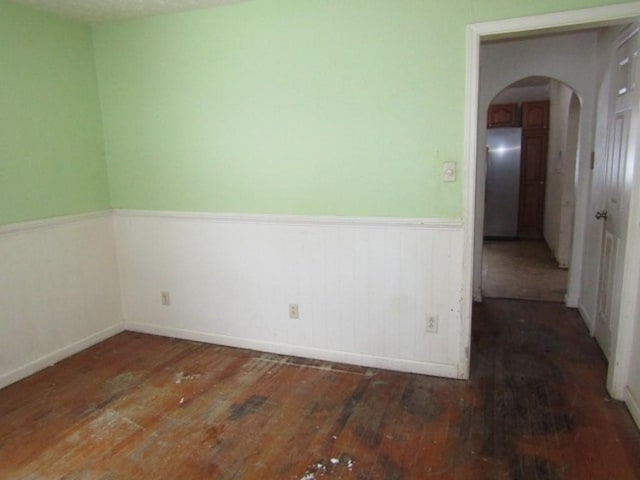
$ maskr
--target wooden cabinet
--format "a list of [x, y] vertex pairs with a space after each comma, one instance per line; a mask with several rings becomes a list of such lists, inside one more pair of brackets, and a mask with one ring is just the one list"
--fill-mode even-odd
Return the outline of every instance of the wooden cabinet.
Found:
[[549, 101], [522, 102], [522, 131], [520, 197], [518, 229], [518, 236], [530, 238], [542, 238], [543, 234], [546, 182], [546, 172], [548, 141], [549, 115]]
[[545, 189], [547, 154], [548, 131], [544, 128], [534, 129], [529, 129], [522, 130], [521, 159], [518, 228], [518, 236], [528, 238], [542, 238], [543, 233], [544, 213]]
[[533, 102], [526, 102], [522, 103], [522, 128], [548, 128], [549, 124], [549, 101], [537, 101]]
[[487, 128], [508, 127], [515, 127], [519, 126], [518, 111], [518, 105], [514, 103], [515, 104], [504, 104], [490, 105], [488, 110], [487, 123]]

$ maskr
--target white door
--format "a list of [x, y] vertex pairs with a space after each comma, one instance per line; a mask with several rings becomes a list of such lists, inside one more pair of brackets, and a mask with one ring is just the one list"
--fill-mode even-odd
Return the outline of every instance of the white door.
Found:
[[632, 118], [638, 114], [638, 90], [636, 86], [638, 72], [638, 34], [636, 30], [617, 47], [614, 77], [614, 114], [610, 127], [608, 151], [605, 168], [605, 175], [601, 210], [596, 213], [596, 218], [603, 222], [603, 230], [595, 336], [606, 356], [610, 357], [617, 333], [620, 299], [620, 286], [630, 194], [632, 186], [631, 175], [633, 169], [627, 162], [633, 162], [635, 142], [630, 143], [630, 126]]

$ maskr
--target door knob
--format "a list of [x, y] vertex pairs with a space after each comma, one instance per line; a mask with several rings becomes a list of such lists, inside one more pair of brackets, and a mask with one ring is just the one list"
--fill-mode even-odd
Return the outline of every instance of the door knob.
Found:
[[598, 219], [607, 219], [608, 214], [606, 210], [602, 210], [604, 211], [599, 211], [595, 214], [595, 218]]

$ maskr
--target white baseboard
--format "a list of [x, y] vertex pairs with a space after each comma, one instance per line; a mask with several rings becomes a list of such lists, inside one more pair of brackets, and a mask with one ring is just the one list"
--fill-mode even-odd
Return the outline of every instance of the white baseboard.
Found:
[[629, 410], [639, 429], [640, 427], [640, 402], [636, 398], [627, 386], [624, 393], [624, 399]]
[[481, 289], [474, 289], [473, 292], [473, 301], [481, 303], [483, 301], [483, 297]]
[[0, 388], [3, 388], [11, 384], [21, 380], [33, 374], [81, 351], [113, 336], [124, 331], [124, 323], [120, 323], [89, 336], [41, 357], [24, 365], [19, 368], [0, 376]]
[[410, 360], [381, 357], [361, 354], [320, 349], [299, 346], [209, 333], [144, 324], [127, 322], [125, 326], [126, 330], [136, 332], [182, 339], [232, 347], [285, 355], [290, 355], [332, 362], [399, 371], [451, 378], [458, 378], [458, 370], [456, 366], [427, 362], [419, 362]]
[[572, 296], [567, 292], [564, 297], [564, 301], [565, 305], [569, 308], [579, 308], [580, 304], [577, 298], [575, 298]]
[[580, 314], [589, 331], [591, 336], [594, 336], [595, 324], [593, 320], [586, 310], [583, 304], [581, 302], [577, 307]]

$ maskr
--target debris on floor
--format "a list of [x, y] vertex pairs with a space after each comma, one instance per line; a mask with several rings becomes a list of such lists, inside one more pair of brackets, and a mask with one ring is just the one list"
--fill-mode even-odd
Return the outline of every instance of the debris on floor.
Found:
[[313, 463], [307, 468], [304, 474], [299, 480], [315, 480], [321, 477], [334, 474], [340, 469], [347, 469], [348, 471], [352, 471], [355, 463], [353, 459], [347, 454], [343, 454], [338, 457], [333, 457], [326, 461], [324, 459]]
[[177, 374], [175, 379], [175, 383], [178, 384], [182, 383], [182, 381], [190, 380], [194, 380], [201, 376], [200, 374], [196, 374], [186, 375], [182, 371]]

